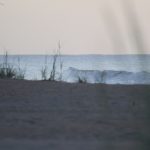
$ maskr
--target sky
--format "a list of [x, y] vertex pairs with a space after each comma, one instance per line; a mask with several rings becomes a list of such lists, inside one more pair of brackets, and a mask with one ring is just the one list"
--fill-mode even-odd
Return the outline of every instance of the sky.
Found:
[[[0, 0], [0, 53], [3, 54], [5, 50], [12, 54], [49, 54], [54, 53], [58, 46], [59, 40], [61, 44], [61, 53], [64, 54], [146, 54], [150, 53], [150, 29], [149, 31], [150, 23], [150, 1], [146, 0]], [[127, 2], [127, 1], [129, 1], [129, 6]]]

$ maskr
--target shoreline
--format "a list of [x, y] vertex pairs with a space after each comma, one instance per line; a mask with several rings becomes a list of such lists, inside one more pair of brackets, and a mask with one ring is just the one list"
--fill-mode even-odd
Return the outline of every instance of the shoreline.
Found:
[[95, 83], [81, 82], [82, 83], [78, 82], [74, 82], [58, 81], [56, 80], [52, 81], [48, 80], [36, 79], [0, 79], [0, 82], [28, 82], [26, 83], [30, 82], [35, 83], [33, 82], [37, 83], [41, 83], [39, 82], [44, 83], [54, 83], [58, 84], [62, 85], [60, 84], [73, 85], [82, 85], [97, 86], [97, 85], [101, 86], [99, 85], [104, 86], [115, 86], [113, 87], [117, 86], [121, 86], [128, 87], [128, 86], [135, 87], [150, 87], [150, 84], [143, 84], [145, 83], [141, 84], [137, 83], [138, 84], [124, 84], [118, 83], [114, 84], [113, 82], [113, 84], [109, 83]]

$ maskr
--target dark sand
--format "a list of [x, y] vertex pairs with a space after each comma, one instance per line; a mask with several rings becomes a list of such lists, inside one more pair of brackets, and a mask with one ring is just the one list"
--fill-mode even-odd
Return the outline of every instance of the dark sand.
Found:
[[150, 86], [135, 85], [131, 86], [119, 85], [105, 85], [97, 84], [93, 85], [87, 84], [72, 84], [52, 82], [36, 81], [26, 81], [4, 80], [0, 80], [0, 150], [110, 150], [150, 150]]

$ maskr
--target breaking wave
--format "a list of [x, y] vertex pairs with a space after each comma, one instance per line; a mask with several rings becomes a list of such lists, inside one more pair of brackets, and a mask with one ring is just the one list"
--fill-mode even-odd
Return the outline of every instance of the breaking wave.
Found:
[[120, 71], [106, 70], [102, 71], [94, 70], [79, 70], [75, 68], [70, 67], [70, 68], [64, 71], [62, 76], [62, 80], [66, 82], [72, 83], [76, 83], [80, 81], [90, 83], [97, 83], [114, 84], [150, 84], [150, 73], [148, 72], [134, 72]]

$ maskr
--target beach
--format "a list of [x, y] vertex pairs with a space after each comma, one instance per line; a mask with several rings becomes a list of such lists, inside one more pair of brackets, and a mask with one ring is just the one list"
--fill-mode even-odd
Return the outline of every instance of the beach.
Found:
[[150, 146], [149, 142], [150, 140], [150, 85], [111, 85], [101, 84], [73, 83], [75, 84], [61, 82], [39, 81], [15, 80], [0, 80], [0, 150], [108, 150], [114, 150], [118, 149], [125, 150], [149, 150]]

